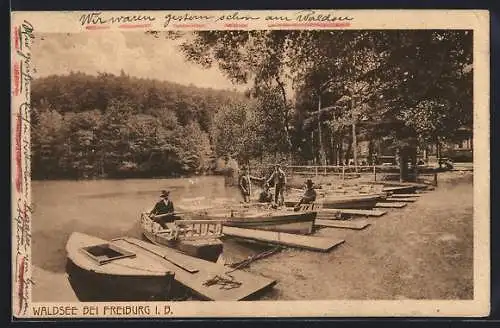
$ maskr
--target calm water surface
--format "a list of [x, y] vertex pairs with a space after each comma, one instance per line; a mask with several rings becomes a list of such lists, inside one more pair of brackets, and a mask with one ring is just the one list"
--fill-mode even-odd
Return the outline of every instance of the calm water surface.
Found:
[[[150, 209], [159, 198], [160, 190], [165, 189], [171, 191], [171, 198], [174, 202], [176, 210], [202, 208], [224, 203], [238, 203], [241, 199], [236, 187], [225, 187], [223, 177], [197, 177], [178, 179], [150, 179], [79, 181], [36, 181], [32, 182], [34, 210], [32, 224], [32, 237], [33, 243], [32, 252], [33, 264], [46, 270], [62, 273], [65, 269], [66, 258], [65, 245], [70, 234], [76, 231], [86, 233], [104, 239], [109, 239], [121, 236], [141, 237], [138, 221], [141, 212]], [[252, 253], [238, 248], [239, 257], [244, 258]], [[230, 241], [225, 249], [231, 249]]]

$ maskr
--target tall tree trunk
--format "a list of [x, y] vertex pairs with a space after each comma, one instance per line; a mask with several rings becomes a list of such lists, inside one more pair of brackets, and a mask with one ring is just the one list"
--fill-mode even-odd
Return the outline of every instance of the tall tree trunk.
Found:
[[349, 164], [350, 159], [351, 155], [352, 147], [352, 139], [351, 142], [349, 142], [346, 150], [344, 154], [344, 159], [346, 162], [346, 164]]
[[412, 172], [412, 181], [416, 182], [418, 173], [417, 170], [418, 169], [417, 164], [417, 149], [413, 147], [411, 156]]
[[374, 149], [373, 140], [371, 139], [369, 140], [368, 149], [368, 160], [370, 165], [373, 165], [373, 147]]
[[343, 145], [344, 143], [343, 138], [340, 138], [338, 142], [338, 157], [337, 155], [338, 164], [341, 165], [343, 164], [344, 157], [343, 154]]
[[441, 156], [441, 150], [439, 138], [440, 137], [436, 137], [436, 159], [438, 163], [439, 167], [440, 168], [441, 168], [441, 164], [440, 160]]
[[436, 137], [436, 141], [435, 139], [436, 145], [436, 156], [438, 160], [441, 156], [441, 153], [439, 137]]
[[313, 163], [314, 166], [316, 163], [315, 155], [314, 142], [314, 131], [311, 131], [311, 156]]
[[320, 165], [325, 165], [326, 163], [325, 149], [324, 148], [322, 132], [321, 123], [321, 96], [319, 90], [318, 93], [318, 131], [319, 151], [319, 161]]
[[330, 130], [330, 151], [331, 149], [330, 158], [330, 165], [335, 165], [336, 161], [336, 147], [334, 137], [333, 127], [331, 127]]
[[357, 172], [358, 161], [357, 152], [358, 152], [357, 145], [356, 126], [356, 125], [354, 122], [352, 125], [352, 147], [354, 164], [355, 168], [355, 172]]
[[400, 174], [400, 180], [401, 182], [408, 181], [408, 163], [409, 157], [408, 150], [403, 148], [400, 148], [399, 154], [400, 154], [399, 158]]
[[288, 105], [284, 83], [281, 81], [279, 77], [276, 77], [276, 81], [280, 88], [283, 101], [283, 109], [284, 109], [282, 114], [283, 126], [285, 134], [288, 149], [289, 153], [291, 151], [293, 147], [288, 126], [289, 124]]

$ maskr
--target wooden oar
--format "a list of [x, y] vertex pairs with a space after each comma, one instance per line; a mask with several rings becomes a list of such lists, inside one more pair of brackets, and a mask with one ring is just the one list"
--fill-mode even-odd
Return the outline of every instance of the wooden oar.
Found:
[[195, 214], [198, 212], [196, 211], [179, 211], [181, 212], [176, 212], [168, 213], [157, 215], [151, 215], [148, 213], [144, 213], [154, 219], [160, 219], [169, 216], [181, 215], [190, 214]]

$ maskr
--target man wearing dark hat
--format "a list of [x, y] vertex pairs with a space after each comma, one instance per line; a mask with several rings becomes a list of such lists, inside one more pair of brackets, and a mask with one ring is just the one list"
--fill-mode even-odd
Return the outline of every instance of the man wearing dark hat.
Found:
[[284, 204], [284, 193], [286, 182], [286, 177], [285, 172], [281, 169], [281, 165], [280, 164], [276, 164], [274, 170], [272, 174], [266, 182], [267, 184], [272, 185], [272, 183], [274, 183], [275, 191], [274, 196], [275, 194], [275, 203], [279, 206]]
[[162, 190], [161, 192], [160, 199], [155, 205], [153, 209], [150, 213], [151, 215], [155, 216], [155, 221], [162, 223], [172, 222], [175, 220], [174, 211], [174, 207], [173, 203], [169, 198], [169, 191]]
[[317, 194], [314, 188], [314, 184], [312, 180], [308, 179], [306, 182], [306, 189], [302, 197], [299, 202], [295, 205], [295, 209], [298, 209], [301, 204], [309, 204], [313, 203], [316, 199]]

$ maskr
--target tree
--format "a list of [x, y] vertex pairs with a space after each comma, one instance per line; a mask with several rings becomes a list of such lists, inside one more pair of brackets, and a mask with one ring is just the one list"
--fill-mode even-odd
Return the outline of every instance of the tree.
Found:
[[220, 91], [180, 85], [168, 82], [134, 78], [124, 73], [117, 76], [105, 73], [95, 76], [78, 73], [73, 73], [66, 76], [52, 76], [33, 80], [32, 103], [34, 107], [32, 115], [33, 176], [40, 178], [54, 178], [61, 177], [72, 178], [106, 176], [122, 177], [129, 176], [166, 176], [191, 173], [208, 168], [211, 155], [212, 141], [210, 137], [213, 113], [219, 108], [229, 103], [243, 103], [247, 101], [242, 94], [229, 91]]

